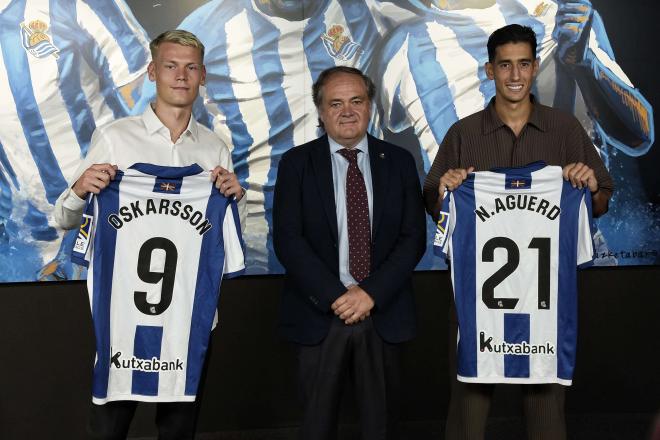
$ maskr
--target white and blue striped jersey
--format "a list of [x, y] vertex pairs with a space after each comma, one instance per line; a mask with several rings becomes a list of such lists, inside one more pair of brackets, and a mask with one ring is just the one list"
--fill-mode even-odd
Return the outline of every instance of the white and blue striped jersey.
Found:
[[[311, 92], [312, 85], [322, 70], [338, 65], [366, 68], [379, 41], [396, 21], [414, 18], [406, 3], [375, 0], [325, 0], [300, 2], [300, 19], [286, 19], [268, 10], [268, 3], [248, 0], [214, 0], [197, 9], [180, 24], [179, 28], [195, 32], [205, 45], [206, 88], [195, 108], [195, 117], [210, 128], [214, 129], [231, 149], [235, 171], [243, 187], [247, 189], [248, 213], [245, 235], [249, 272], [254, 273], [283, 272], [272, 250], [271, 229], [273, 192], [279, 159], [285, 151], [319, 136], [318, 118]], [[146, 81], [138, 111], [155, 97], [155, 85]]]
[[[556, 73], [554, 56], [559, 45], [553, 37], [557, 21], [558, 2], [553, 0], [496, 0], [494, 4], [483, 9], [473, 8], [446, 10], [430, 7], [424, 16], [403, 24], [390, 34], [381, 51], [374, 57], [379, 64], [375, 76], [382, 79], [381, 102], [382, 109], [381, 122], [383, 127], [397, 133], [411, 126], [419, 140], [427, 172], [447, 131], [453, 123], [484, 108], [495, 94], [494, 82], [487, 79], [484, 65], [488, 61], [487, 40], [491, 33], [500, 27], [515, 23], [531, 27], [537, 35], [537, 56], [540, 61], [540, 69], [533, 92], [542, 104], [558, 106], [567, 111], [579, 110], [578, 118], [587, 127], [592, 124], [584, 108], [575, 109], [575, 78], [565, 78]], [[593, 27], [590, 31], [587, 56], [593, 57], [614, 82], [631, 87], [630, 81], [615, 61], [600, 17], [594, 12]]]
[[590, 264], [594, 255], [591, 228], [591, 196], [587, 189], [576, 189], [562, 179], [562, 168], [537, 162], [524, 167], [472, 173], [457, 189], [445, 196], [434, 243], [436, 254], [449, 257], [459, 328], [457, 347], [457, 376], [460, 381], [483, 383], [548, 383], [571, 384], [575, 360], [577, 336], [577, 266]]
[[[3, 208], [0, 216], [9, 217], [28, 232], [42, 230], [42, 235], [32, 233], [32, 238], [47, 248], [41, 249], [43, 260], [47, 261], [53, 258], [59, 244], [50, 217], [53, 205], [87, 151], [92, 133], [97, 126], [128, 114], [128, 110], [118, 90], [144, 73], [149, 57], [146, 35], [123, 0], [0, 0], [0, 100], [3, 104], [0, 108], [0, 179], [3, 183], [3, 196], [11, 198]], [[26, 206], [33, 211], [31, 217], [26, 212]]]
[[126, 171], [118, 173], [114, 181], [98, 195], [90, 197], [74, 247], [73, 261], [89, 265], [87, 284], [94, 324], [97, 351], [93, 377], [93, 401], [97, 404], [118, 400], [159, 401], [191, 401], [195, 399], [218, 300], [221, 278], [240, 274], [245, 269], [238, 213], [235, 201], [220, 194], [209, 179], [209, 174], [195, 164], [188, 167], [165, 167], [147, 164], [136, 164]]

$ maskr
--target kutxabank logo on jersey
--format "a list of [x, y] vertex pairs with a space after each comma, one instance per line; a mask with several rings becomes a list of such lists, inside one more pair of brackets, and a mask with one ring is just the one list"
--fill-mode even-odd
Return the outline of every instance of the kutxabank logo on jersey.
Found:
[[542, 344], [529, 344], [526, 340], [518, 343], [511, 343], [503, 341], [494, 341], [494, 336], [489, 336], [483, 331], [480, 332], [479, 348], [482, 353], [487, 350], [490, 353], [510, 355], [518, 355], [522, 356], [533, 355], [541, 355], [556, 356], [556, 347], [549, 341]]
[[55, 58], [59, 58], [59, 50], [52, 42], [52, 38], [47, 34], [48, 26], [46, 23], [40, 20], [32, 20], [28, 22], [27, 21], [20, 23], [21, 39], [22, 45], [27, 52], [37, 58], [44, 58], [52, 54]]
[[111, 366], [116, 369], [133, 370], [145, 372], [174, 371], [184, 371], [184, 361], [176, 357], [174, 360], [161, 360], [155, 357], [148, 359], [139, 358], [135, 356], [131, 356], [130, 358], [122, 358], [122, 351], [111, 353]]

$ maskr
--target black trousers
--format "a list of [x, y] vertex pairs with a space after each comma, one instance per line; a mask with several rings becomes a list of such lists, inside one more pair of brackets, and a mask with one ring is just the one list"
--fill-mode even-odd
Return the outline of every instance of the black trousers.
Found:
[[[450, 310], [450, 318], [449, 369], [451, 385], [451, 394], [445, 434], [447, 440], [484, 440], [486, 424], [495, 385], [491, 384], [465, 383], [457, 380], [456, 340], [458, 325], [455, 307], [453, 301]], [[557, 384], [521, 385], [523, 409], [526, 423], [528, 440], [566, 440], [566, 431], [564, 407], [565, 387]], [[508, 384], [498, 386], [517, 386]]]
[[392, 440], [398, 438], [397, 430], [399, 409], [400, 379], [400, 346], [383, 341], [374, 328], [371, 317], [349, 327], [336, 317], [326, 337], [320, 344], [313, 346], [298, 346], [298, 377], [304, 408], [304, 418], [300, 433], [301, 440], [329, 440], [337, 438], [337, 431], [339, 408], [344, 387], [347, 383], [353, 388], [359, 412], [362, 440]]
[[[194, 439], [199, 411], [203, 393], [207, 370], [211, 353], [211, 340], [209, 344], [201, 373], [198, 391], [194, 402], [156, 402], [156, 413], [155, 422], [157, 427], [159, 440], [185, 440]], [[114, 401], [101, 405], [91, 404], [90, 415], [87, 427], [87, 431], [92, 440], [123, 440], [127, 438], [130, 425], [137, 407], [138, 401]]]

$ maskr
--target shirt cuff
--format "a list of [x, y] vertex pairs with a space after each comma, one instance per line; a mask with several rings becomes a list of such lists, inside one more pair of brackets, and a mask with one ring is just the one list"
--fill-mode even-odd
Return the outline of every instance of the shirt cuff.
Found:
[[86, 204], [86, 200], [81, 198], [69, 187], [65, 196], [64, 196], [62, 205], [65, 209], [73, 211], [78, 211], [83, 210]]

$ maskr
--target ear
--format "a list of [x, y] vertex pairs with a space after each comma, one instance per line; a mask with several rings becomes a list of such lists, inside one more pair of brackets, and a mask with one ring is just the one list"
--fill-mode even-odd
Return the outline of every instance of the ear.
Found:
[[486, 62], [485, 65], [485, 69], [487, 76], [489, 80], [493, 80], [494, 78], [494, 67], [491, 62]]
[[151, 61], [148, 66], [147, 71], [149, 80], [153, 81], [151, 82], [155, 81], [155, 66], [154, 61]]
[[206, 71], [205, 66], [203, 63], [201, 66], [201, 80], [200, 84], [203, 86], [205, 85]]
[[323, 110], [322, 112], [321, 107], [317, 107], [317, 115], [319, 124], [318, 125], [325, 130], [325, 126], [324, 115]]

